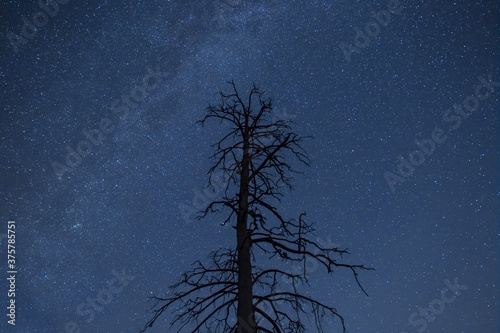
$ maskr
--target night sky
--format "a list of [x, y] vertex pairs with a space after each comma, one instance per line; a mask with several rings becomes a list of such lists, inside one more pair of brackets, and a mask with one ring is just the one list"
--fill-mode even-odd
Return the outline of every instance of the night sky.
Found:
[[[350, 249], [345, 261], [376, 268], [359, 273], [367, 298], [347, 271], [329, 275], [313, 267], [309, 285], [299, 289], [338, 309], [351, 333], [428, 332], [499, 333], [499, 225], [499, 14], [497, 1], [322, 1], [232, 0], [198, 1], [77, 1], [59, 0], [57, 8], [42, 1], [0, 1], [0, 71], [1, 127], [0, 176], [1, 332], [37, 333], [90, 332], [138, 332], [150, 317], [148, 296], [163, 296], [197, 258], [207, 262], [210, 251], [235, 246], [236, 234], [232, 227], [221, 227], [221, 214], [196, 222], [194, 211], [206, 207], [206, 197], [219, 198], [223, 192], [206, 190], [212, 146], [226, 130], [214, 121], [202, 127], [194, 123], [204, 116], [206, 105], [219, 102], [217, 91], [229, 91], [231, 78], [245, 97], [253, 82], [274, 100], [275, 119], [292, 120], [295, 133], [313, 137], [304, 143], [312, 167], [292, 163], [304, 174], [294, 175], [294, 192], [286, 191], [280, 209], [289, 218], [307, 211], [307, 221], [316, 223], [316, 241]], [[16, 326], [8, 325], [7, 221], [16, 221]], [[167, 332], [172, 315], [163, 315], [149, 333]], [[324, 320], [330, 332], [340, 332], [339, 320]]]

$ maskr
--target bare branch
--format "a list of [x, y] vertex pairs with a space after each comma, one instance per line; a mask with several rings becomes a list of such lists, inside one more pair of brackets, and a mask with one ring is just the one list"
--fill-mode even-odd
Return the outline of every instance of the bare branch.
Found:
[[[344, 318], [333, 308], [299, 292], [297, 286], [308, 283], [307, 260], [316, 262], [330, 274], [338, 269], [349, 270], [362, 291], [367, 295], [359, 280], [359, 271], [373, 269], [360, 265], [346, 263], [343, 256], [349, 253], [346, 249], [322, 246], [310, 238], [315, 228], [304, 220], [305, 213], [300, 214], [298, 220], [285, 218], [275, 205], [283, 199], [283, 186], [292, 190], [292, 179], [290, 174], [298, 173], [286, 159], [291, 158], [297, 163], [309, 166], [310, 162], [301, 145], [306, 138], [293, 133], [289, 121], [270, 117], [273, 111], [272, 100], [264, 98], [263, 92], [254, 85], [245, 99], [239, 94], [235, 82], [230, 80], [231, 93], [220, 92], [220, 103], [207, 106], [205, 116], [198, 123], [205, 126], [209, 119], [229, 125], [228, 132], [214, 145], [213, 164], [208, 173], [208, 182], [211, 187], [215, 172], [220, 170], [226, 178], [223, 198], [214, 200], [198, 214], [198, 220], [207, 217], [209, 213], [225, 214], [220, 225], [232, 224], [236, 230], [237, 242], [233, 248], [221, 249], [211, 254], [211, 265], [206, 266], [200, 261], [195, 262], [194, 267], [183, 275], [180, 281], [170, 287], [172, 295], [168, 297], [151, 297], [154, 303], [151, 309], [153, 316], [141, 332], [152, 326], [165, 311], [170, 310], [175, 314], [170, 324], [180, 326], [177, 332], [189, 330], [194, 333], [200, 333], [203, 329], [220, 332], [240, 332], [242, 328], [252, 333], [259, 332], [279, 333], [284, 332], [305, 333], [306, 325], [303, 317], [310, 314], [318, 332], [325, 332], [322, 325], [323, 316], [329, 315], [339, 319], [345, 332]], [[261, 268], [254, 264], [258, 260], [270, 265], [275, 258], [287, 263], [302, 263], [301, 272], [294, 272], [274, 266]], [[291, 282], [291, 291], [278, 291], [281, 278]]]

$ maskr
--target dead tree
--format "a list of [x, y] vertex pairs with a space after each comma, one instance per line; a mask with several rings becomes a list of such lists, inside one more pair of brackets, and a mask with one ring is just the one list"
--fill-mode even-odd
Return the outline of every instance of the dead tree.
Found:
[[[214, 119], [228, 126], [227, 134], [215, 144], [214, 164], [208, 172], [209, 185], [213, 184], [214, 172], [222, 170], [228, 180], [222, 198], [211, 202], [198, 218], [202, 218], [211, 213], [226, 213], [222, 225], [232, 225], [236, 232], [236, 248], [221, 249], [212, 253], [210, 266], [197, 261], [193, 269], [183, 274], [182, 279], [171, 287], [172, 296], [166, 297], [153, 297], [152, 317], [141, 332], [147, 331], [169, 307], [175, 314], [171, 324], [178, 325], [183, 332], [189, 327], [190, 332], [196, 333], [206, 329], [210, 332], [305, 332], [304, 317], [311, 312], [318, 332], [323, 332], [322, 319], [327, 313], [339, 319], [345, 332], [344, 318], [333, 308], [297, 291], [298, 284], [307, 283], [306, 262], [311, 259], [331, 273], [337, 268], [350, 270], [362, 291], [366, 294], [358, 279], [358, 271], [370, 269], [362, 265], [354, 265], [343, 262], [343, 255], [349, 252], [345, 249], [324, 247], [309, 238], [314, 227], [303, 220], [304, 213], [300, 215], [298, 220], [285, 218], [277, 209], [277, 205], [283, 198], [283, 188], [292, 189], [290, 174], [298, 172], [285, 161], [286, 156], [296, 159], [301, 164], [310, 165], [301, 144], [305, 138], [293, 133], [288, 121], [272, 119], [272, 100], [263, 98], [263, 93], [254, 85], [245, 101], [238, 92], [235, 83], [230, 81], [232, 92], [228, 94], [220, 92], [220, 104], [208, 106], [206, 115], [200, 122], [203, 126], [209, 120]], [[271, 264], [275, 257], [289, 264], [294, 262], [302, 268], [300, 274]], [[291, 281], [291, 290], [279, 290], [281, 280]], [[257, 266], [257, 261], [268, 266]]]

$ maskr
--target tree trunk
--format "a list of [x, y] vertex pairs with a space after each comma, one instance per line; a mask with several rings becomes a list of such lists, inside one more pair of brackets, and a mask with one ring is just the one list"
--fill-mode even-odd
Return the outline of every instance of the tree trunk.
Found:
[[240, 185], [239, 202], [237, 222], [237, 237], [238, 259], [238, 300], [237, 317], [238, 321], [237, 328], [237, 333], [256, 333], [256, 328], [255, 317], [253, 307], [252, 278], [252, 269], [250, 251], [251, 244], [247, 226], [248, 213], [249, 177], [249, 161], [250, 157], [249, 150], [248, 126], [245, 126], [245, 134], [243, 138], [243, 154], [240, 177]]

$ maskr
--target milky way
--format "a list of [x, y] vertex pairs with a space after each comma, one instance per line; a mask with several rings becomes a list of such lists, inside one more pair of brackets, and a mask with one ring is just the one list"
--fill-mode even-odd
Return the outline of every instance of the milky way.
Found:
[[[217, 91], [230, 89], [226, 81], [233, 79], [243, 95], [256, 83], [272, 99], [277, 119], [291, 120], [295, 133], [312, 137], [305, 145], [312, 167], [296, 166], [305, 173], [295, 175], [294, 191], [286, 192], [280, 208], [291, 218], [306, 210], [308, 221], [316, 223], [318, 241], [350, 249], [346, 261], [376, 268], [360, 274], [360, 280], [369, 297], [365, 296], [350, 275], [339, 272], [329, 276], [318, 269], [301, 290], [333, 306], [344, 316], [349, 332], [368, 333], [403, 332], [498, 332], [498, 253], [499, 165], [498, 1], [271, 1], [253, 0], [177, 1], [15, 1], [3, 1], [0, 12], [0, 91], [2, 103], [0, 193], [1, 197], [0, 249], [3, 273], [7, 277], [7, 222], [16, 220], [16, 326], [9, 324], [7, 315], [9, 281], [0, 284], [1, 304], [0, 331], [29, 333], [56, 332], [138, 332], [150, 317], [148, 296], [163, 296], [195, 259], [207, 260], [210, 251], [235, 245], [234, 229], [220, 226], [220, 216], [214, 215], [198, 222], [190, 212], [205, 206], [204, 197], [222, 195], [206, 188], [212, 146], [225, 132], [216, 123], [203, 127], [196, 125], [208, 103], [218, 103]], [[149, 332], [167, 332], [171, 314], [165, 314]], [[338, 320], [326, 320], [330, 332], [341, 332]]]

